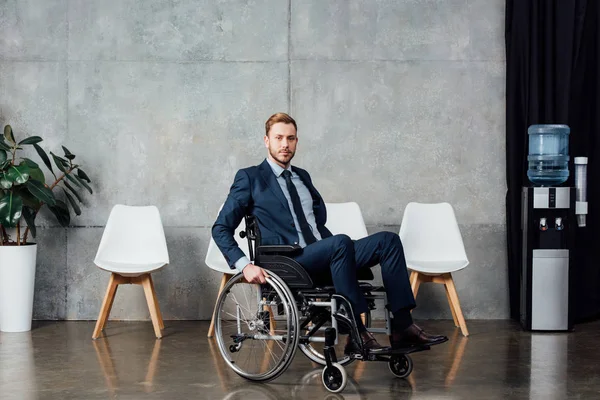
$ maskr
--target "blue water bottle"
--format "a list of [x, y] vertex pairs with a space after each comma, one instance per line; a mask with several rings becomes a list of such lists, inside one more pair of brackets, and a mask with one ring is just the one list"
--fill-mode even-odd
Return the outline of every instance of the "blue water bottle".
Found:
[[528, 128], [529, 144], [528, 167], [527, 176], [532, 183], [537, 186], [554, 186], [562, 184], [568, 179], [569, 175], [568, 163], [569, 161], [569, 140], [570, 128], [566, 125], [532, 125]]

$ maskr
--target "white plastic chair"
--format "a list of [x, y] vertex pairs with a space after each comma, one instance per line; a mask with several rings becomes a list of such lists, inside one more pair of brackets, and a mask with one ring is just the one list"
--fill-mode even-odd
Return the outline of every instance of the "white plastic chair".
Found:
[[169, 257], [163, 228], [158, 208], [154, 206], [135, 206], [115, 205], [112, 209], [105, 228], [94, 262], [98, 267], [112, 273], [92, 338], [98, 338], [108, 319], [117, 289], [119, 284], [138, 284], [143, 286], [155, 333], [157, 338], [163, 337], [160, 329], [164, 329], [164, 324], [158, 303], [151, 274], [169, 263]]
[[[211, 236], [205, 260], [205, 264], [210, 268], [223, 274], [221, 280], [217, 295], [217, 300], [224, 287], [227, 283], [238, 271], [230, 268], [223, 255]], [[239, 233], [246, 227], [244, 218], [242, 220], [235, 232], [234, 237], [238, 245], [247, 257], [249, 257], [249, 253], [248, 242], [246, 238], [240, 238]], [[216, 302], [207, 336], [210, 338], [214, 335], [214, 330], [216, 306]]]
[[447, 203], [425, 204], [410, 202], [405, 210], [399, 234], [403, 245], [408, 268], [412, 271], [410, 281], [415, 299], [421, 283], [430, 282], [444, 284], [455, 326], [460, 326], [463, 336], [468, 336], [468, 332], [452, 276], [452, 273], [462, 269], [469, 264], [461, 235], [452, 206]]
[[357, 203], [353, 202], [347, 202], [345, 203], [326, 203], [327, 216], [326, 227], [330, 230], [333, 235], [340, 234], [345, 234], [353, 240], [357, 240], [366, 237], [368, 234], [361, 211]]

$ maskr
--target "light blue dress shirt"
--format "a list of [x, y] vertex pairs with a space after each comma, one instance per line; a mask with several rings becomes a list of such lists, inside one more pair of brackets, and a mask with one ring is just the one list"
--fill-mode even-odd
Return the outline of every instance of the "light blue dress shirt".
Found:
[[[296, 188], [301, 202], [304, 214], [313, 234], [317, 240], [321, 240], [322, 238], [317, 228], [313, 207], [313, 200], [309, 190], [298, 175], [293, 171], [290, 164], [287, 169], [292, 173], [291, 178], [292, 182]], [[283, 193], [287, 200], [294, 222], [298, 234], [299, 240], [298, 244], [303, 248], [307, 245], [302, 233], [298, 219], [293, 207], [293, 204], [287, 186], [285, 179], [282, 175], [284, 168], [267, 158], [267, 161], [271, 167], [281, 188]], [[250, 263], [250, 260], [244, 256], [235, 262], [235, 267], [238, 271], [242, 271], [244, 267]]]

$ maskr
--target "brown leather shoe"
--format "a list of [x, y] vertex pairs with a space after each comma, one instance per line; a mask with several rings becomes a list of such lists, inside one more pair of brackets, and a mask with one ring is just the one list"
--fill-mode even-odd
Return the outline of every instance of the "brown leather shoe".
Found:
[[393, 332], [390, 337], [390, 343], [393, 349], [403, 348], [412, 346], [425, 345], [434, 345], [446, 342], [448, 338], [442, 335], [431, 335], [424, 332], [421, 328], [414, 324], [413, 324], [400, 333]]
[[[375, 338], [372, 333], [367, 331], [359, 333], [361, 337], [363, 344], [363, 348], [369, 350], [369, 352], [374, 353], [381, 352], [385, 350], [389, 349], [389, 347], [380, 345]], [[360, 349], [358, 344], [351, 340], [351, 335], [348, 335], [344, 352], [345, 355], [356, 354], [360, 353]]]

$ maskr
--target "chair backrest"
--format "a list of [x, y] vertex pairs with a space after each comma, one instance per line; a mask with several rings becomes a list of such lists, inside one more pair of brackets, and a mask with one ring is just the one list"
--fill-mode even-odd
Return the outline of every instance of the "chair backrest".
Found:
[[427, 204], [410, 202], [405, 209], [399, 234], [403, 244], [406, 259], [422, 261], [468, 261], [459, 227], [452, 206], [448, 203]]
[[[220, 272], [232, 274], [238, 272], [231, 269], [228, 264], [223, 255], [211, 236], [205, 260], [207, 266], [212, 269]], [[249, 257], [249, 250], [247, 238], [240, 238], [239, 233], [247, 228], [243, 218], [240, 224], [235, 231], [234, 237], [238, 245], [247, 257]]]
[[330, 230], [333, 235], [340, 234], [347, 234], [351, 239], [356, 240], [366, 237], [368, 234], [360, 208], [356, 202], [348, 202], [346, 203], [326, 203], [327, 217], [326, 227]]
[[169, 257], [163, 227], [158, 208], [154, 206], [137, 206], [115, 205], [111, 211], [95, 258], [95, 264], [100, 265], [103, 261], [127, 264], [169, 264]]
[[[327, 215], [326, 227], [330, 230], [333, 235], [340, 234], [345, 234], [353, 240], [361, 239], [368, 236], [368, 232], [359, 206], [356, 202], [347, 202], [345, 203], [326, 203]], [[370, 280], [375, 279], [370, 268], [359, 270], [357, 276], [358, 280]]]

